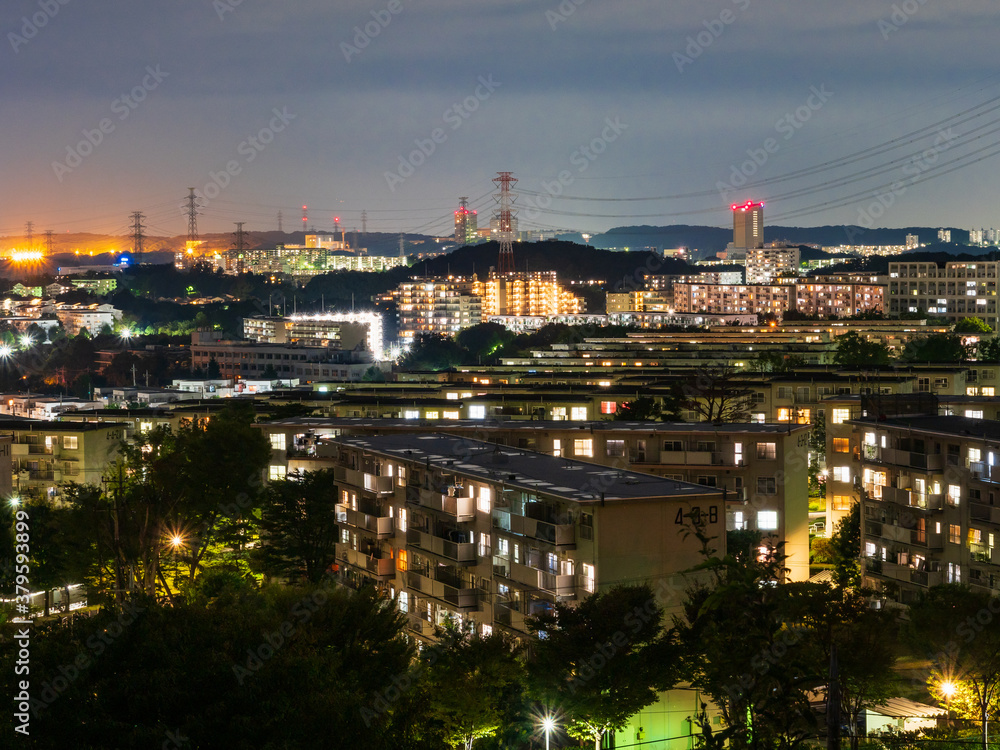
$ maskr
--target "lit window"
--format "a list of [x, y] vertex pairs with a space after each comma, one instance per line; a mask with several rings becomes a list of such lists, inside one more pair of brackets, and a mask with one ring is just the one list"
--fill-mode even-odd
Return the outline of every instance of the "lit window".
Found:
[[758, 442], [756, 445], [756, 455], [757, 459], [772, 460], [776, 459], [776, 443], [768, 443]]
[[404, 410], [404, 419], [411, 420], [415, 420], [420, 418], [420, 414], [419, 410]]
[[615, 439], [615, 440], [606, 440], [606, 455], [609, 457], [623, 457], [625, 454], [625, 444], [624, 440]]
[[469, 419], [485, 419], [486, 413], [486, 407], [483, 405], [471, 405], [469, 408]]
[[479, 538], [479, 548], [478, 553], [480, 557], [483, 557], [491, 554], [490, 545], [490, 535], [484, 533], [480, 533]]
[[491, 491], [490, 487], [480, 487], [477, 506], [480, 511], [487, 514], [491, 512]]
[[269, 465], [269, 480], [275, 481], [286, 479], [286, 467], [282, 465]]
[[847, 511], [851, 510], [852, 500], [851, 496], [839, 495], [833, 495], [832, 509], [836, 511]]
[[562, 452], [561, 439], [553, 439], [552, 444], [553, 445], [552, 452], [553, 457], [562, 457]]
[[398, 514], [398, 529], [403, 532], [407, 531], [407, 508], [400, 508]]
[[957, 507], [960, 503], [961, 497], [961, 487], [958, 485], [948, 485], [948, 499], [950, 504]]
[[571, 421], [585, 421], [587, 418], [587, 407], [583, 406], [579, 407], [571, 407]]
[[787, 422], [791, 420], [791, 414], [792, 410], [786, 407], [778, 408], [777, 413], [777, 422]]
[[733, 528], [736, 530], [744, 530], [746, 527], [746, 523], [743, 511], [735, 511], [733, 514]]
[[439, 412], [435, 411], [427, 411], [425, 414], [425, 419], [431, 420], [435, 420], [439, 419]]
[[563, 421], [567, 419], [567, 411], [565, 407], [552, 407], [552, 419], [555, 421]]
[[592, 439], [588, 438], [586, 439], [576, 439], [573, 441], [574, 445], [574, 455], [577, 457], [593, 457], [593, 443]]
[[283, 433], [271, 433], [269, 437], [272, 450], [281, 451], [286, 450], [286, 435]]
[[[408, 592], [402, 591], [399, 594], [399, 608], [400, 612], [405, 613], [409, 612], [409, 596]], [[402, 568], [404, 570], [406, 569]]]
[[768, 510], [770, 511], [758, 511], [757, 516], [757, 524], [758, 530], [767, 531], [778, 530], [778, 511]]
[[616, 413], [617, 409], [617, 402], [613, 401], [601, 401], [601, 414], [606, 415], [612, 415]]
[[991, 386], [985, 386], [981, 388], [981, 393], [983, 396], [987, 396], [991, 397], [995, 396], [995, 388]]
[[963, 415], [967, 418], [976, 419], [983, 419], [983, 410], [965, 410]]
[[78, 449], [78, 436], [64, 436], [63, 441], [63, 449], [74, 450]]
[[595, 590], [596, 571], [594, 566], [586, 563], [581, 564], [581, 569], [583, 580], [583, 589], [589, 593], [593, 593]]
[[842, 424], [850, 419], [850, 410], [845, 408], [834, 408], [832, 411], [832, 420], [833, 424]]
[[833, 450], [837, 453], [850, 453], [850, 443], [849, 438], [845, 438], [833, 438]]
[[851, 482], [851, 474], [849, 466], [837, 466], [833, 468], [833, 477], [835, 481], [842, 482]]
[[951, 524], [949, 527], [949, 542], [956, 544], [962, 544], [961, 535], [961, 529], [960, 525]]
[[443, 413], [443, 419], [454, 419], [456, 420], [460, 418], [460, 415], [459, 411], [453, 410], [444, 410]]
[[408, 554], [407, 550], [399, 550], [397, 554], [396, 564], [397, 570], [405, 572], [408, 568]]

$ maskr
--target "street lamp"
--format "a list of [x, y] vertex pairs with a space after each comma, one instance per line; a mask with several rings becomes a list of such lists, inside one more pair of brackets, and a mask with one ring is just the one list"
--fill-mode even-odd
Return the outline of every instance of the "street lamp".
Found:
[[945, 681], [939, 684], [939, 691], [944, 696], [946, 704], [948, 728], [951, 727], [950, 703], [952, 698], [957, 691], [957, 687], [952, 681]]
[[20, 344], [22, 349], [29, 349], [34, 343], [33, 337], [29, 334], [23, 334], [20, 338]]
[[550, 742], [550, 734], [554, 729], [556, 724], [555, 719], [552, 715], [546, 715], [542, 720], [542, 727], [545, 734], [546, 750], [549, 750]]

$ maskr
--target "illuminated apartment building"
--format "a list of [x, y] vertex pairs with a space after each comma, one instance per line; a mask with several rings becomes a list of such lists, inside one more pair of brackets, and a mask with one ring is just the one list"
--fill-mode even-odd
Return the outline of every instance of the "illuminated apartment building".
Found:
[[476, 284], [476, 291], [483, 299], [483, 316], [534, 316], [579, 314], [585, 311], [584, 300], [559, 285], [555, 271], [534, 271], [497, 275]]
[[997, 304], [997, 279], [1000, 266], [999, 261], [947, 262], [942, 266], [935, 262], [911, 262], [889, 262], [888, 313], [893, 316], [920, 311], [955, 322], [966, 317], [978, 318], [996, 329], [1000, 323], [1000, 311]]
[[392, 295], [396, 303], [400, 338], [411, 338], [424, 333], [451, 335], [465, 328], [480, 324], [483, 320], [482, 301], [477, 291], [477, 282], [474, 277], [468, 279], [461, 277], [415, 277], [399, 285]]

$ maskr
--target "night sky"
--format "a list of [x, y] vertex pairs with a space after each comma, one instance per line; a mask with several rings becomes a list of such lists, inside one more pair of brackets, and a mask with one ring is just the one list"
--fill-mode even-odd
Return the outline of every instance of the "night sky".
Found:
[[[455, 2], [451, 0], [131, 0], [8, 0], [0, 11], [0, 96], [3, 136], [0, 235], [19, 235], [29, 219], [41, 230], [125, 233], [130, 211], [143, 210], [151, 234], [183, 235], [188, 227], [179, 204], [192, 185], [204, 194], [201, 231], [230, 231], [237, 220], [251, 230], [275, 229], [280, 208], [286, 231], [301, 228], [301, 205], [309, 204], [310, 225], [325, 230], [337, 214], [347, 229], [361, 228], [361, 210], [368, 210], [368, 231], [447, 233], [459, 196], [467, 195], [487, 223], [495, 172], [511, 170], [520, 181], [521, 228], [600, 230], [628, 224], [729, 224], [728, 203], [764, 198], [767, 222], [806, 226], [870, 221], [872, 226], [1000, 227], [1000, 158], [1000, 120], [1000, 17], [995, 0], [822, 2], [818, 0], [572, 0]], [[771, 182], [748, 189], [742, 180]]]

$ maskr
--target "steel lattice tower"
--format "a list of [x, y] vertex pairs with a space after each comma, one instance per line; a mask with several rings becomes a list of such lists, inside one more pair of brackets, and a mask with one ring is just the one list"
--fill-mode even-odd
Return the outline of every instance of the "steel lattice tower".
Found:
[[498, 172], [498, 177], [492, 180], [499, 188], [499, 192], [494, 194], [494, 198], [499, 207], [494, 211], [494, 217], [497, 221], [499, 247], [498, 275], [514, 274], [515, 270], [513, 254], [513, 241], [514, 237], [513, 220], [517, 213], [513, 206], [517, 196], [511, 189], [517, 183], [517, 179], [512, 176], [513, 172]]
[[188, 226], [188, 235], [187, 239], [189, 243], [196, 243], [198, 240], [197, 214], [198, 205], [194, 187], [188, 187], [189, 194], [186, 200], [187, 204]]
[[145, 228], [141, 221], [145, 218], [142, 212], [136, 211], [131, 214], [133, 225], [133, 253], [137, 263], [141, 265], [143, 257], [143, 249], [144, 238], [143, 229]]

